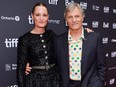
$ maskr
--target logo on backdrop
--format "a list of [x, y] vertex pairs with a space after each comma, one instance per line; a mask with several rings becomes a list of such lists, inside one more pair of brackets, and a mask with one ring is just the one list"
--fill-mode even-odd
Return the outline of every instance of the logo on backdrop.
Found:
[[116, 29], [116, 23], [113, 23], [112, 25], [113, 29]]
[[114, 84], [115, 80], [115, 78], [111, 78], [113, 79], [110, 79], [109, 84], [112, 85]]
[[65, 0], [65, 5], [66, 7], [69, 3], [70, 2], [74, 0]]
[[104, 13], [109, 13], [110, 8], [105, 6], [104, 6], [103, 10], [104, 8]]
[[100, 7], [96, 5], [92, 5], [92, 10], [100, 11], [99, 10]]
[[58, 4], [58, 0], [49, 0], [49, 4], [56, 5]]
[[109, 70], [115, 70], [116, 68], [116, 67], [110, 67]]
[[92, 21], [92, 27], [94, 28], [98, 28], [99, 24], [99, 22], [97, 21]]
[[84, 26], [87, 26], [89, 24], [85, 22], [81, 24]]
[[[50, 19], [49, 18], [48, 23], [55, 24], [60, 24], [60, 20], [54, 20]], [[31, 15], [28, 16], [29, 24], [34, 24], [33, 20], [31, 16]]]
[[113, 13], [116, 13], [116, 9], [113, 9]]
[[48, 23], [55, 24], [60, 24], [60, 20], [48, 20]]
[[33, 20], [31, 16], [31, 15], [28, 16], [29, 24], [34, 24]]
[[104, 37], [103, 39], [102, 37], [102, 43], [104, 44], [108, 43], [108, 37]]
[[87, 3], [85, 2], [80, 2], [80, 5], [82, 9], [86, 10], [87, 8]]
[[109, 28], [109, 23], [107, 22], [103, 22], [103, 28]]
[[20, 21], [20, 17], [19, 16], [11, 17], [5, 16], [1, 16], [1, 19], [4, 20], [16, 21]]
[[109, 57], [109, 54], [107, 52], [105, 56], [108, 57]]
[[111, 39], [112, 44], [113, 43], [116, 43], [116, 39]]
[[106, 80], [104, 83], [104, 86], [106, 86]]
[[5, 70], [7, 71], [16, 70], [17, 68], [17, 64], [5, 64]]
[[111, 53], [111, 57], [114, 58], [116, 57], [116, 51], [112, 52]]
[[6, 38], [5, 40], [5, 44], [6, 48], [12, 48], [17, 47], [18, 42], [18, 38]]

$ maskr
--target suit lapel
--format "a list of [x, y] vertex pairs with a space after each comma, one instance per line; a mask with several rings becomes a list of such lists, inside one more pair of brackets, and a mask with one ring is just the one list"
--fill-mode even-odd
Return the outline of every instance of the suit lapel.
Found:
[[66, 68], [65, 68], [68, 75], [69, 77], [69, 54], [68, 41], [68, 33], [67, 31], [63, 38], [64, 51], [65, 52], [64, 56], [65, 54], [65, 58], [64, 59]]
[[84, 70], [83, 65], [86, 65], [84, 63], [85, 57], [86, 59], [87, 48], [87, 44], [88, 40], [87, 39], [88, 33], [85, 29], [84, 32], [84, 36], [82, 48], [82, 55], [81, 68], [81, 73], [83, 78], [83, 74], [85, 69]]
[[[66, 33], [64, 37], [63, 43], [64, 47], [64, 50], [67, 57], [68, 57], [69, 53], [68, 48], [68, 33]], [[67, 58], [66, 57], [66, 59], [67, 59]]]

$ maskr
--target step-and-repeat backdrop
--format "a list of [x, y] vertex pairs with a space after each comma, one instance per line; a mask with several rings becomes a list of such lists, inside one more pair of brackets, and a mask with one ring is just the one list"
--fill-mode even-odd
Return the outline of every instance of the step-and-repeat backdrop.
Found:
[[[71, 0], [11, 0], [13, 1], [5, 0], [0, 0], [0, 87], [18, 87], [16, 81], [16, 75], [17, 63], [16, 65], [17, 59], [17, 45], [19, 36], [20, 36], [27, 32], [31, 30], [33, 26], [33, 22], [30, 13], [31, 15], [31, 10], [33, 6], [36, 2], [44, 2], [47, 6], [48, 7], [50, 16], [48, 25], [48, 29], [52, 29], [55, 33], [60, 34], [66, 31], [64, 19], [63, 15], [64, 9]], [[116, 87], [116, 9], [115, 0], [76, 0], [74, 1], [78, 2], [85, 11], [86, 15], [85, 20], [83, 24], [84, 27], [88, 27], [92, 29], [97, 32], [99, 32], [102, 34], [103, 38], [103, 42], [105, 49], [105, 53], [107, 65], [107, 73], [106, 78], [105, 87]]]

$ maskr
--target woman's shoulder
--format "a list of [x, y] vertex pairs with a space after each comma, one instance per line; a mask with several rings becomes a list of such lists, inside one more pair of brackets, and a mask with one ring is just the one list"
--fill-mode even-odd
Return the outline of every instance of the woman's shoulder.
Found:
[[19, 37], [19, 40], [26, 41], [29, 39], [30, 35], [30, 31], [29, 31], [25, 33]]

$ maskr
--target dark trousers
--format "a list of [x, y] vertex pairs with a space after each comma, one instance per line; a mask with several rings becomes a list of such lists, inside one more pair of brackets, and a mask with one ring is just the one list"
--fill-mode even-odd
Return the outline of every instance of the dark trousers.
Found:
[[68, 87], [81, 87], [81, 82], [80, 81], [70, 80], [69, 79], [69, 83]]

